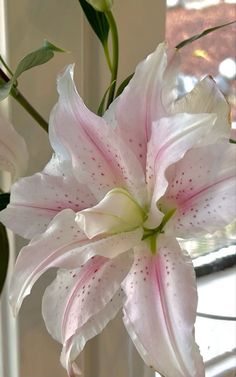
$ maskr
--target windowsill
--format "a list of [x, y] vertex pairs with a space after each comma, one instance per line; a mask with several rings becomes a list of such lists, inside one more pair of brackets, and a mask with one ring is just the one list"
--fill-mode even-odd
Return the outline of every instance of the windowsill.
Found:
[[[235, 375], [236, 365], [236, 323], [232, 321], [215, 320], [201, 317], [197, 317], [196, 326], [196, 340], [199, 345], [206, 367], [206, 377], [230, 377]], [[236, 317], [236, 269], [233, 267], [221, 271], [205, 276], [198, 279], [198, 292], [199, 296], [198, 311], [204, 313], [213, 314], [223, 316]]]
[[[236, 322], [232, 321], [216, 320], [207, 318], [197, 317], [195, 328], [196, 339], [203, 357], [206, 369], [206, 377], [235, 377], [236, 365]], [[197, 278], [199, 300], [198, 303], [198, 312], [222, 316], [236, 317], [236, 271], [235, 266]], [[209, 255], [204, 257], [200, 257], [194, 260], [194, 265], [200, 267], [206, 263], [210, 263], [227, 253], [226, 249], [221, 249], [219, 253]], [[232, 248], [228, 249], [228, 254], [231, 254]], [[157, 372], [156, 377], [160, 376]]]

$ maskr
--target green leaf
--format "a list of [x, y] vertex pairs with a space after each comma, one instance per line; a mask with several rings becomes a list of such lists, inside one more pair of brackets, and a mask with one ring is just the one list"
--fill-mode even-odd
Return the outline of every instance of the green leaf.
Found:
[[102, 12], [109, 11], [113, 4], [113, 0], [86, 0], [92, 7], [98, 11]]
[[80, 4], [89, 23], [92, 28], [101, 42], [103, 46], [107, 43], [109, 31], [109, 24], [104, 14], [96, 10], [85, 0], [79, 0]]
[[6, 98], [7, 98], [11, 90], [12, 86], [12, 82], [10, 81], [6, 83], [1, 83], [0, 86], [0, 102]]
[[10, 193], [1, 193], [0, 196], [0, 211], [1, 211], [6, 208], [10, 201]]
[[110, 88], [114, 85], [114, 81], [113, 81], [106, 90], [104, 94], [98, 109], [97, 113], [100, 117], [101, 116], [104, 114], [105, 110], [104, 111], [105, 105], [105, 103], [107, 95], [109, 92]]
[[176, 49], [180, 49], [189, 44], [203, 37], [212, 32], [222, 28], [230, 25], [236, 22], [236, 20], [234, 20], [234, 21], [214, 27], [210, 28], [205, 30], [199, 34], [197, 34], [183, 41], [176, 46]]
[[68, 51], [66, 50], [61, 48], [57, 46], [56, 46], [47, 40], [46, 39], [43, 41], [43, 45], [42, 48], [52, 50], [50, 51], [65, 53]]
[[127, 77], [120, 85], [117, 90], [116, 94], [116, 98], [117, 97], [122, 93], [126, 86], [127, 86], [134, 75], [134, 73], [133, 73]]
[[0, 294], [1, 294], [5, 281], [7, 273], [9, 257], [9, 246], [7, 234], [6, 229], [2, 223], [0, 223]]
[[18, 77], [24, 72], [32, 68], [43, 64], [47, 62], [53, 58], [55, 52], [65, 52], [65, 50], [63, 50], [56, 46], [46, 40], [43, 42], [43, 46], [25, 56], [19, 63], [13, 76], [9, 82], [0, 85], [0, 100], [4, 99], [9, 95], [13, 85], [16, 83]]
[[109, 90], [109, 87], [104, 94], [98, 109], [97, 113], [100, 117], [101, 116], [104, 114], [104, 110], [106, 98]]
[[233, 144], [236, 144], [236, 140], [232, 139], [229, 139], [229, 142]]

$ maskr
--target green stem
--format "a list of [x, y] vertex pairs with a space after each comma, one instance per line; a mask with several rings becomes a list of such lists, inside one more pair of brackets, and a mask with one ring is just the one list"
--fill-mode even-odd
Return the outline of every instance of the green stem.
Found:
[[111, 33], [112, 39], [112, 54], [113, 52], [112, 60], [112, 64], [111, 81], [110, 79], [111, 86], [109, 92], [107, 104], [107, 109], [112, 102], [114, 98], [116, 85], [118, 68], [119, 52], [119, 46], [118, 33], [116, 24], [115, 20], [111, 11], [106, 11], [108, 12], [105, 12], [106, 17], [110, 26]]
[[112, 64], [110, 56], [107, 41], [106, 43], [104, 42], [103, 46], [104, 52], [108, 66], [112, 74]]
[[20, 92], [19, 90], [13, 87], [10, 94], [31, 116], [41, 127], [43, 129], [47, 132], [48, 132], [48, 124], [44, 119], [37, 111], [27, 100]]
[[4, 60], [0, 54], [0, 61], [10, 75], [13, 76], [13, 73], [9, 67]]
[[[22, 106], [45, 131], [48, 132], [48, 124], [43, 118], [37, 111], [28, 101], [14, 85], [11, 90], [10, 95]], [[0, 69], [0, 81], [6, 83], [10, 80], [6, 74]]]
[[8, 77], [0, 67], [0, 83], [7, 83], [7, 82], [11, 80], [8, 78]]
[[156, 248], [157, 234], [152, 234], [154, 235], [151, 235], [149, 239], [151, 252], [154, 256], [156, 253]]
[[174, 209], [169, 210], [165, 215], [162, 220], [161, 224], [160, 225], [160, 230], [161, 232], [167, 223], [175, 213], [176, 212], [176, 208], [172, 208]]
[[152, 253], [154, 253], [155, 248], [156, 244], [156, 239], [157, 235], [164, 232], [164, 228], [167, 223], [175, 213], [177, 209], [173, 208], [166, 213], [162, 220], [161, 224], [157, 227], [153, 229], [149, 229], [144, 227], [143, 226], [144, 232], [142, 239], [143, 240], [149, 238], [150, 242], [150, 245]]

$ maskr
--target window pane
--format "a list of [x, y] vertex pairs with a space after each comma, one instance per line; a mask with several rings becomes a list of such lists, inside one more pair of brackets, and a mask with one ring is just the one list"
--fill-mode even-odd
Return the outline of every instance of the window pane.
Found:
[[[235, 81], [236, 71], [236, 51], [235, 47], [236, 39], [236, 27], [233, 23], [233, 25], [226, 27], [206, 36], [183, 48], [181, 52], [182, 56], [181, 75], [179, 86], [181, 94], [190, 91], [198, 78], [202, 78], [208, 74], [214, 78], [221, 90], [227, 97], [232, 106], [232, 119], [236, 122], [236, 85]], [[167, 0], [167, 4], [168, 8], [166, 22], [166, 38], [170, 46], [174, 46], [191, 36], [196, 34], [210, 27], [223, 24], [234, 20], [236, 11], [235, 6], [235, 0], [226, 1], [212, 0]]]
[[[236, 43], [236, 25], [233, 24], [210, 34], [181, 49], [182, 62], [181, 60], [181, 71], [178, 81], [179, 97], [192, 90], [198, 80], [208, 75], [212, 76], [221, 90], [225, 95], [231, 105], [231, 117], [235, 128], [236, 126], [236, 51], [235, 47]], [[234, 20], [236, 15], [235, 0], [167, 0], [166, 31], [166, 39], [169, 45], [173, 47], [182, 41], [208, 28], [226, 23]], [[201, 239], [188, 241], [186, 246], [193, 256], [210, 252], [231, 244], [235, 242], [236, 228], [236, 224], [232, 224], [218, 232], [213, 236], [209, 235]]]

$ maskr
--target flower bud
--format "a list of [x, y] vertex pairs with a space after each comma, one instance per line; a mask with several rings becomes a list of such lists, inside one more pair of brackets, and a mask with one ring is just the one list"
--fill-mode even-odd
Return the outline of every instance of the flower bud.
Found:
[[80, 227], [90, 239], [101, 234], [112, 234], [134, 230], [139, 227], [144, 222], [145, 214], [140, 206], [131, 196], [127, 191], [121, 188], [115, 188], [107, 193], [103, 199], [95, 206], [78, 212], [76, 220]]

